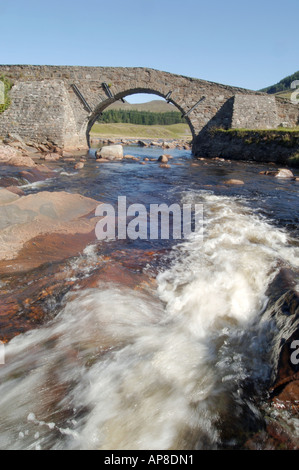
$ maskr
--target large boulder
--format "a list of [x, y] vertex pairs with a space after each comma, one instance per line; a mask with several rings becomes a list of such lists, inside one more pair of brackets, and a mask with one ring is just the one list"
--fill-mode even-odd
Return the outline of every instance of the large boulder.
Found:
[[290, 178], [294, 179], [294, 175], [291, 170], [284, 168], [281, 169], [280, 168], [275, 176], [277, 178]]
[[262, 174], [277, 177], [275, 178], [280, 178], [295, 179], [295, 177], [291, 170], [285, 168], [281, 168], [276, 170], [271, 170], [259, 172]]
[[[8, 190], [3, 188], [3, 190], [1, 187], [0, 192], [0, 206], [6, 205], [19, 199], [19, 196], [15, 194], [14, 194]], [[1, 222], [0, 220], [0, 224], [1, 226]]]
[[0, 144], [0, 162], [6, 163], [9, 160], [14, 157], [17, 157], [21, 155], [19, 151], [18, 150], [7, 145]]
[[122, 145], [108, 145], [110, 146], [105, 146], [98, 150], [97, 150], [96, 154], [96, 158], [98, 159], [115, 160], [122, 160], [124, 155], [123, 153], [123, 149]]
[[0, 144], [0, 163], [2, 163], [6, 165], [24, 167], [33, 167], [36, 165], [34, 161], [28, 156], [23, 155], [19, 150], [13, 147], [6, 145]]
[[24, 156], [15, 156], [11, 158], [6, 162], [7, 165], [19, 167], [27, 167], [31, 168], [36, 166], [36, 164], [33, 160], [32, 158]]

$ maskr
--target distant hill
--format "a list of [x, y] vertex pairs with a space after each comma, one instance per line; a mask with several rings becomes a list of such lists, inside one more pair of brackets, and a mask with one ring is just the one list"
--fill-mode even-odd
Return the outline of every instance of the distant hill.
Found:
[[282, 79], [281, 81], [274, 85], [272, 85], [261, 90], [259, 91], [265, 92], [269, 94], [277, 94], [277, 95], [282, 97], [289, 98], [293, 90], [291, 88], [291, 83], [296, 80], [299, 80], [299, 71], [298, 71], [293, 74], [289, 76]]
[[172, 104], [168, 103], [164, 100], [153, 100], [146, 103], [131, 104], [127, 102], [123, 103], [122, 101], [118, 101], [109, 106], [110, 107], [106, 109], [114, 109], [129, 110], [144, 111], [161, 113], [172, 112], [179, 112], [178, 108]]

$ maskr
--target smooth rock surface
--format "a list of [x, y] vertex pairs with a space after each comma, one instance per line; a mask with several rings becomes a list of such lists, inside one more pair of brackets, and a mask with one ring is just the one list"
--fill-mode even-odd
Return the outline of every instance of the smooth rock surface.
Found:
[[71, 194], [64, 192], [42, 192], [22, 197], [18, 197], [4, 189], [0, 191], [0, 237], [1, 241], [0, 250], [0, 260], [15, 258], [26, 242], [40, 235], [48, 235], [52, 233], [73, 235], [83, 233], [88, 233], [93, 230], [98, 219], [94, 217], [86, 217], [94, 211], [99, 203], [93, 199], [87, 198], [77, 194]]
[[104, 158], [102, 159], [111, 160], [122, 160], [124, 155], [123, 154], [123, 149], [122, 145], [109, 145], [111, 146], [107, 146], [103, 147], [96, 152], [96, 157], [99, 159]]

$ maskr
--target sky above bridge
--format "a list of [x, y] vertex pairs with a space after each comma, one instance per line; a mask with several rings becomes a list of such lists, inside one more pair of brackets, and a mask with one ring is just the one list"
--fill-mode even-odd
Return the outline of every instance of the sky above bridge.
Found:
[[274, 83], [298, 70], [297, 36], [299, 16], [299, 0], [253, 0], [249, 2], [232, 0], [223, 1], [181, 0], [88, 0], [52, 0], [48, 2], [37, 0], [14, 0], [10, 2], [2, 0], [0, 4], [0, 18], [1, 64], [66, 65], [147, 67], [230, 85], [257, 90]]

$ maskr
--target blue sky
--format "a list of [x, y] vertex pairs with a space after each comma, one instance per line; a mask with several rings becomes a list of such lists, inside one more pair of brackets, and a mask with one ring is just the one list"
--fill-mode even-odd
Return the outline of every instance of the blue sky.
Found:
[[246, 2], [241, 0], [213, 1], [189, 0], [91, 0], [87, 1], [71, 0], [15, 0], [11, 2], [0, 0], [0, 16], [1, 64], [31, 64], [148, 67], [216, 82], [252, 89], [258, 89], [274, 83], [299, 69], [297, 39], [299, 16], [299, 0], [253, 0]]

